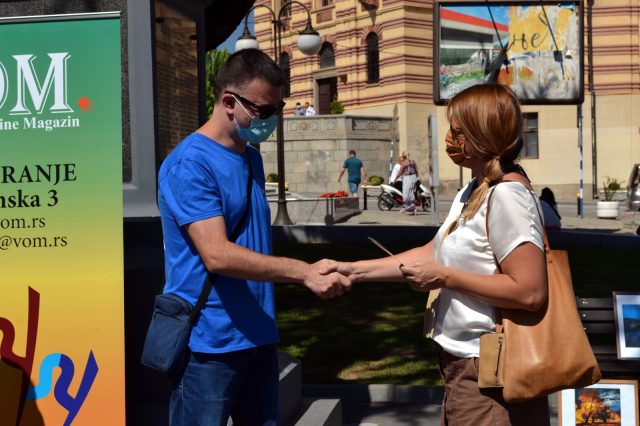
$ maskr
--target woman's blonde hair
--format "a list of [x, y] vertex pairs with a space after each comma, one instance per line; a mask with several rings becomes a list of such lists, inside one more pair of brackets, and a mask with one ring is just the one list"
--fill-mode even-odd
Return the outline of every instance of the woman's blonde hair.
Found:
[[410, 154], [406, 151], [405, 150], [402, 154], [402, 157], [404, 157], [406, 161], [410, 160]]
[[[500, 163], [507, 164], [517, 159], [523, 145], [521, 134], [523, 115], [517, 98], [514, 92], [505, 85], [497, 84], [484, 84], [473, 86], [459, 93], [449, 100], [447, 111], [447, 118], [450, 124], [454, 120], [464, 133], [467, 140], [480, 154], [479, 160], [488, 161], [484, 171], [486, 176], [492, 183], [500, 181], [504, 174]], [[473, 192], [468, 200], [468, 206], [462, 214], [465, 221], [473, 217], [481, 206], [491, 185], [487, 181], [478, 183], [478, 188]]]

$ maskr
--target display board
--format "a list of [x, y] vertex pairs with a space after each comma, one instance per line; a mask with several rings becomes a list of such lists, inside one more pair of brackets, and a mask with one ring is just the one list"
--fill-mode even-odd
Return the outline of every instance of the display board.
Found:
[[125, 425], [122, 202], [121, 50], [119, 13], [0, 19], [0, 177], [0, 339], [0, 424], [10, 426]]
[[438, 2], [434, 6], [434, 103], [444, 105], [452, 96], [470, 86], [488, 83], [507, 84], [524, 104], [581, 104], [584, 100], [583, 51], [583, 15], [581, 2], [550, 3], [498, 2], [467, 3], [461, 2]]

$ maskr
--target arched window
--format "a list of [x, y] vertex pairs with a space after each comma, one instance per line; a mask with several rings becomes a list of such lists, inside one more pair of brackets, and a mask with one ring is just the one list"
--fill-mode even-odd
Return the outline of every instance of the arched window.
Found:
[[331, 67], [335, 66], [335, 53], [333, 47], [331, 43], [324, 43], [320, 53], [321, 59], [321, 68]]
[[280, 64], [281, 68], [284, 72], [286, 81], [283, 90], [283, 98], [288, 98], [291, 96], [290, 73], [290, 59], [288, 53], [282, 53], [280, 59]]
[[367, 51], [367, 63], [368, 83], [379, 83], [379, 57], [378, 38], [377, 34], [372, 32], [368, 35], [366, 39]]

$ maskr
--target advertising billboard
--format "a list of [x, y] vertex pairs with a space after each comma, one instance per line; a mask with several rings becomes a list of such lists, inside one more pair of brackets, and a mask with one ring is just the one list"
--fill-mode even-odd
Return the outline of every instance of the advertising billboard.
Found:
[[125, 425], [122, 203], [121, 47], [119, 13], [0, 19], [0, 228], [0, 424], [14, 426]]
[[508, 85], [524, 104], [581, 104], [584, 99], [583, 60], [583, 18], [581, 2], [563, 2], [559, 3], [539, 2], [534, 3], [514, 2], [485, 2], [481, 3], [439, 2], [434, 7], [434, 102], [440, 106], [453, 96], [468, 87], [479, 84], [496, 83]]

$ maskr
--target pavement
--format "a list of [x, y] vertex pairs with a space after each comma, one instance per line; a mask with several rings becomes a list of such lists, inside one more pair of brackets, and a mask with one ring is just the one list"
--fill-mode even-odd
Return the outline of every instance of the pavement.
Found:
[[[414, 226], [426, 226], [441, 225], [446, 218], [451, 207], [454, 197], [441, 196], [438, 205], [438, 216], [437, 223], [431, 212], [425, 212], [419, 207], [416, 216], [401, 214], [399, 208], [395, 208], [390, 211], [380, 211], [377, 206], [377, 192], [371, 191], [372, 195], [367, 197], [367, 210], [363, 210], [365, 202], [361, 190], [360, 199], [360, 205], [361, 213], [353, 216], [334, 225], [391, 225]], [[593, 232], [623, 234], [634, 234], [636, 229], [623, 229], [622, 215], [626, 210], [622, 202], [618, 218], [614, 219], [597, 219], [597, 201], [583, 201], [583, 217], [578, 217], [576, 201], [558, 200], [558, 210], [562, 218], [562, 229], [568, 231]], [[322, 194], [318, 192], [301, 192], [294, 195], [305, 198], [315, 198]]]
[[[410, 403], [348, 403], [343, 402], [342, 406], [343, 414], [343, 425], [354, 426], [440, 426], [441, 409], [441, 405], [434, 405]], [[550, 422], [551, 426], [558, 426], [558, 415], [556, 410], [550, 412]]]

